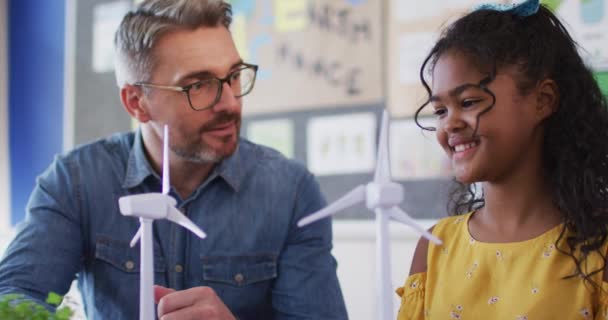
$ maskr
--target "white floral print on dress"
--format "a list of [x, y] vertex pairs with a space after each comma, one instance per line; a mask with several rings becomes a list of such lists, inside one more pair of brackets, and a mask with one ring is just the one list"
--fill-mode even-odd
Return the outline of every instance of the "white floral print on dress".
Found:
[[591, 313], [588, 308], [582, 308], [579, 313], [583, 318], [584, 319], [591, 319]]
[[545, 246], [543, 253], [543, 258], [547, 258], [551, 256], [552, 253], [555, 248], [555, 245], [552, 243]]
[[531, 284], [530, 289], [532, 294], [538, 294], [540, 291], [540, 289], [537, 282], [535, 281], [534, 280]]
[[478, 262], [474, 262], [470, 268], [468, 270], [466, 274], [466, 275], [468, 278], [472, 278], [474, 272], [478, 266]]
[[520, 315], [516, 317], [516, 320], [528, 320], [528, 319], [527, 315]]
[[410, 288], [415, 289], [418, 287], [418, 282], [415, 280], [410, 283]]
[[495, 254], [496, 254], [496, 257], [498, 261], [502, 261], [503, 259], [503, 255], [501, 251], [497, 250]]
[[499, 301], [499, 297], [497, 296], [491, 296], [493, 297], [489, 298], [488, 303], [490, 305], [497, 303]]
[[451, 305], [451, 307], [452, 311], [450, 311], [450, 315], [451, 319], [461, 319], [461, 314], [464, 309], [462, 305], [455, 305], [457, 306]]

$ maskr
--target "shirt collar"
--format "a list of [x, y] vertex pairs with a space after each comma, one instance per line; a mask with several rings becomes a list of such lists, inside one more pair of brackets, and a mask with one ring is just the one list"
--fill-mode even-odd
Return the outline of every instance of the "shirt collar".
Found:
[[214, 178], [216, 176], [223, 178], [229, 186], [230, 185], [234, 190], [234, 191], [238, 191], [242, 182], [244, 176], [243, 172], [244, 172], [242, 164], [243, 164], [243, 149], [241, 145], [243, 141], [239, 141], [237, 148], [233, 154], [227, 158], [222, 161], [215, 169], [210, 178]]
[[[132, 188], [140, 184], [149, 176], [154, 176], [160, 180], [159, 176], [152, 168], [146, 156], [140, 128], [135, 133], [134, 141], [129, 155], [125, 177], [122, 186], [125, 188]], [[243, 141], [240, 141], [236, 151], [230, 156], [218, 164], [207, 180], [210, 181], [216, 177], [220, 177], [237, 192], [244, 176], [242, 167], [243, 149], [241, 146]]]
[[158, 176], [151, 166], [146, 156], [142, 139], [141, 130], [137, 129], [135, 134], [134, 141], [131, 149], [129, 155], [125, 177], [122, 186], [125, 188], [132, 188], [142, 183], [149, 175]]

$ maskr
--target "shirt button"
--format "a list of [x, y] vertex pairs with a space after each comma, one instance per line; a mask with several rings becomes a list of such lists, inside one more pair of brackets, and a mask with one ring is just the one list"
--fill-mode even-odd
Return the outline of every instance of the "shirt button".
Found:
[[130, 260], [125, 263], [125, 268], [126, 266], [127, 270], [131, 270], [133, 269], [135, 265], [133, 261]]
[[182, 266], [178, 264], [178, 265], [175, 266], [175, 272], [180, 273], [183, 271], [183, 267]]
[[234, 280], [238, 283], [239, 283], [239, 284], [243, 282], [245, 277], [244, 276], [243, 274], [239, 273], [238, 273], [234, 276]]

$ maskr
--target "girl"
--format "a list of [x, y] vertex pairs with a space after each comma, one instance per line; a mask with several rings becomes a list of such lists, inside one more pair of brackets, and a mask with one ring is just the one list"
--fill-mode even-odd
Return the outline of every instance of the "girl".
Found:
[[[529, 0], [511, 7], [486, 5], [456, 21], [443, 34], [431, 51], [421, 69], [421, 79], [431, 98], [416, 112], [416, 120], [423, 107], [432, 107], [436, 116], [436, 127], [423, 129], [435, 130], [438, 141], [450, 158], [457, 184], [449, 207], [453, 216], [440, 220], [431, 231], [445, 243], [439, 247], [421, 238], [414, 255], [409, 278], [398, 292], [403, 297], [398, 319], [608, 319], [608, 268], [606, 264], [608, 225], [608, 118], [607, 103], [591, 73], [578, 55], [576, 44], [556, 17], [537, 1]], [[427, 70], [432, 80], [430, 85], [424, 80]], [[481, 193], [473, 188], [475, 182], [480, 182]]]

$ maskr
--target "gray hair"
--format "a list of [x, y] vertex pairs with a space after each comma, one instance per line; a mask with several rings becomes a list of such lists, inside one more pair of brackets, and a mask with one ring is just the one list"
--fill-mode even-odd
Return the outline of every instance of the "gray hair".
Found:
[[115, 35], [115, 73], [117, 84], [120, 87], [140, 81], [146, 81], [150, 78], [156, 62], [153, 52], [154, 47], [160, 37], [171, 31], [187, 29], [193, 30], [200, 27], [214, 27], [222, 25], [228, 29], [232, 20], [232, 6], [222, 0], [146, 0], [135, 10], [125, 15]]

